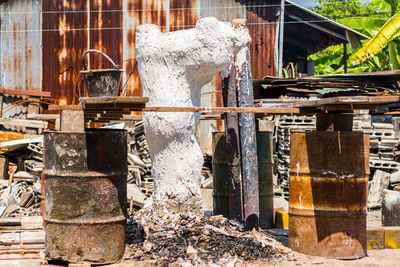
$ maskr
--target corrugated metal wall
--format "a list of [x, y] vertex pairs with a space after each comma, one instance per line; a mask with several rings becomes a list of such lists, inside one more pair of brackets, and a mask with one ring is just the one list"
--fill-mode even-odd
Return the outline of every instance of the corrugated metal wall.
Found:
[[[163, 32], [192, 28], [200, 17], [214, 16], [223, 21], [231, 21], [236, 18], [247, 18], [249, 30], [252, 37], [251, 52], [253, 78], [259, 78], [275, 74], [274, 54], [277, 14], [279, 4], [278, 0], [141, 0], [72, 0], [68, 1], [50, 0], [10, 0], [1, 6], [2, 13], [1, 22], [1, 86], [11, 88], [50, 91], [52, 97], [69, 104], [77, 102], [78, 98], [84, 94], [84, 84], [78, 73], [82, 68], [81, 55], [85, 50], [92, 48], [104, 51], [120, 66], [124, 69], [122, 84], [126, 83], [127, 95], [141, 95], [140, 81], [135, 60], [135, 31], [137, 26], [144, 23], [158, 24]], [[221, 81], [218, 77], [203, 88], [202, 106], [222, 106]], [[223, 130], [222, 122], [203, 122], [199, 134], [204, 137], [211, 130]], [[101, 56], [92, 54], [90, 64], [91, 68], [103, 68], [111, 66]], [[210, 143], [203, 148], [210, 152]], [[276, 7], [267, 6], [276, 3]], [[21, 14], [12, 12], [21, 10]], [[39, 15], [42, 10], [42, 19]]]
[[[127, 81], [127, 95], [141, 95], [140, 82], [135, 59], [135, 30], [138, 25], [145, 23], [151, 23], [159, 25], [162, 31], [172, 31], [190, 28], [194, 26], [198, 18], [210, 16], [214, 16], [221, 20], [228, 21], [237, 18], [249, 18], [249, 31], [253, 38], [252, 48], [253, 76], [257, 78], [275, 74], [273, 51], [276, 32], [276, 24], [263, 24], [276, 20], [276, 9], [265, 6], [265, 1], [211, 0], [140, 0], [119, 0], [111, 1], [107, 0], [95, 1], [91, 0], [81, 1], [76, 0], [68, 1], [61, 1], [51, 0], [42, 2], [43, 16], [43, 70], [43, 90], [50, 90], [53, 97], [66, 99], [68, 103], [73, 103], [82, 92], [83, 86], [80, 78], [76, 74], [82, 67], [80, 59], [82, 53], [85, 49], [92, 48], [104, 51], [114, 59], [124, 69], [123, 84]], [[220, 93], [211, 94], [211, 88], [220, 90], [220, 81], [217, 79], [204, 90], [209, 93], [204, 100], [205, 104], [222, 105]], [[92, 67], [101, 68], [110, 66], [100, 56], [93, 56]], [[270, 47], [269, 52], [265, 51], [267, 47]]]
[[[9, 89], [41, 91], [41, 71], [42, 67], [41, 56], [41, 22], [40, 18], [41, 0], [21, 0], [19, 1], [9, 1], [0, 5], [0, 88], [5, 89]], [[10, 107], [15, 101], [22, 100], [23, 96], [5, 95], [0, 97], [2, 103], [1, 108], [7, 111], [3, 114], [2, 118], [24, 118], [26, 114], [28, 106], [27, 104], [20, 105], [12, 108]], [[24, 128], [1, 126], [1, 128], [16, 130], [25, 130]]]

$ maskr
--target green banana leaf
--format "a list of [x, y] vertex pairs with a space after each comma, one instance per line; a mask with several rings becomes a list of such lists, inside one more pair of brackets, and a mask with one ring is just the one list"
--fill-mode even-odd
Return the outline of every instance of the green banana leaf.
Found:
[[389, 42], [395, 38], [400, 28], [400, 12], [397, 13], [388, 20], [379, 31], [377, 35], [360, 48], [356, 53], [351, 56], [350, 61], [352, 65], [357, 65], [364, 61], [368, 58], [372, 57], [381, 51], [387, 46]]

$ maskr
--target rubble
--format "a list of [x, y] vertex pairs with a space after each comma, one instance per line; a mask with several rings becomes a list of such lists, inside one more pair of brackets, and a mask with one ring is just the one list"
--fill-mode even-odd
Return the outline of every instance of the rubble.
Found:
[[40, 199], [41, 191], [39, 182], [34, 183], [27, 181], [19, 181], [13, 182], [9, 187], [7, 180], [1, 180], [0, 191], [0, 217], [32, 216], [40, 214]]
[[[201, 216], [176, 214], [171, 216], [162, 224], [156, 224], [147, 220], [142, 229], [138, 226], [131, 228], [131, 232], [128, 236], [129, 250], [125, 259], [131, 259], [143, 261], [152, 260], [161, 264], [166, 263], [190, 264], [190, 266], [197, 265], [217, 264], [223, 266], [228, 262], [234, 261], [241, 262], [249, 262], [260, 259], [275, 259], [287, 257], [285, 249], [274, 240], [271, 234], [263, 231], [241, 232], [244, 227], [238, 222], [229, 220], [221, 216], [214, 216], [209, 218]], [[132, 234], [132, 230], [142, 232], [144, 235], [144, 242], [139, 244], [138, 237]], [[144, 222], [138, 216], [138, 221]]]
[[382, 194], [383, 190], [387, 189], [389, 185], [390, 173], [385, 172], [380, 170], [376, 170], [373, 177], [372, 181], [369, 184], [368, 206], [368, 209], [374, 209], [381, 208], [382, 206]]

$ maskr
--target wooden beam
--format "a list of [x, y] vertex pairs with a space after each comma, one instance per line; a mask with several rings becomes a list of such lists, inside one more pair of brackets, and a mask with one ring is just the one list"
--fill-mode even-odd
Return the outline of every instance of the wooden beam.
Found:
[[59, 118], [59, 114], [28, 114], [27, 117], [28, 119], [41, 120], [47, 121], [54, 120], [58, 119]]
[[0, 91], [1, 94], [20, 95], [32, 96], [43, 97], [49, 97], [51, 96], [51, 92], [46, 91], [32, 90], [11, 89], [7, 89], [1, 88]]

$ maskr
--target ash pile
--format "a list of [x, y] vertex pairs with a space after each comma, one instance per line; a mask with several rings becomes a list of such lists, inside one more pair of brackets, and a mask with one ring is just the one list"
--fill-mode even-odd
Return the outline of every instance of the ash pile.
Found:
[[23, 139], [0, 143], [2, 150], [0, 161], [0, 171], [1, 175], [0, 186], [0, 217], [9, 217], [34, 216], [40, 214], [41, 186], [40, 179], [43, 168], [43, 149], [41, 137]]
[[268, 233], [263, 231], [241, 232], [243, 226], [237, 222], [226, 219], [220, 215], [208, 218], [204, 216], [191, 216], [179, 214], [181, 215], [172, 215], [163, 225], [150, 223], [149, 220], [145, 220], [148, 224], [143, 224], [143, 228], [140, 228], [144, 234], [143, 238], [137, 235], [137, 223], [130, 229], [135, 231], [127, 232], [127, 241], [130, 245], [128, 251], [125, 256], [125, 259], [141, 261], [149, 261], [155, 264], [162, 264], [177, 263], [183, 266], [235, 266], [236, 263], [250, 263], [259, 260], [264, 260], [275, 264], [281, 259], [289, 259], [291, 256], [288, 249], [278, 242]]

